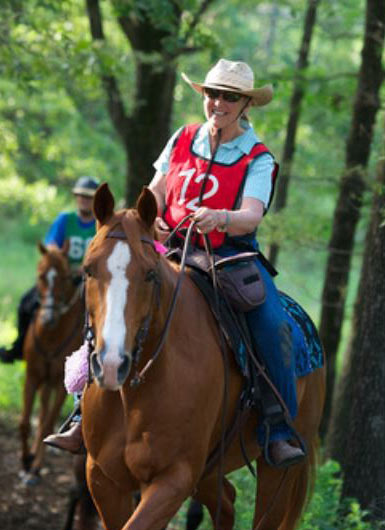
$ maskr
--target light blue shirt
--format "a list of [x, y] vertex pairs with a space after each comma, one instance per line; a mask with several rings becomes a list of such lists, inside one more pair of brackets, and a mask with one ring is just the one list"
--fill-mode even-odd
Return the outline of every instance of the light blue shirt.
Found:
[[[258, 199], [263, 202], [266, 208], [269, 202], [272, 189], [271, 175], [274, 169], [274, 160], [270, 154], [266, 153], [261, 155], [250, 164], [243, 193], [243, 198], [253, 198]], [[249, 154], [256, 142], [261, 142], [251, 125], [246, 120], [242, 120], [241, 125], [245, 129], [244, 133], [227, 143], [220, 144], [215, 157], [215, 161], [221, 163], [230, 164], [236, 161], [244, 154]], [[197, 154], [207, 159], [211, 158], [208, 123], [206, 122], [199, 130], [193, 142], [193, 151]], [[153, 164], [156, 170], [164, 174], [168, 174], [169, 161], [174, 143], [183, 128], [179, 128], [169, 140], [159, 157]]]

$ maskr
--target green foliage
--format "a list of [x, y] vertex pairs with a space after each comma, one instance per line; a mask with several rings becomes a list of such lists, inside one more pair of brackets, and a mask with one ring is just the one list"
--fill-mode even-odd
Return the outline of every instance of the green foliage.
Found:
[[385, 527], [382, 523], [365, 522], [365, 519], [368, 513], [360, 508], [359, 504], [353, 499], [341, 499], [342, 481], [339, 464], [333, 461], [328, 461], [318, 470], [317, 481], [315, 491], [311, 501], [304, 515], [300, 526], [300, 530], [373, 530]]
[[[318, 468], [314, 494], [302, 518], [297, 530], [379, 530], [385, 526], [381, 523], [365, 522], [367, 512], [361, 509], [358, 503], [352, 499], [346, 499], [341, 502], [341, 496], [342, 482], [339, 465], [333, 461], [328, 461]], [[254, 494], [256, 485], [254, 479], [246, 469], [242, 469], [231, 474], [230, 479], [237, 491], [236, 506], [236, 519], [235, 530], [245, 530], [252, 527], [254, 508]], [[172, 522], [172, 529], [181, 530], [184, 526], [185, 517], [187, 506], [185, 505]], [[200, 529], [208, 530], [212, 528], [208, 513], [205, 509], [204, 521]]]

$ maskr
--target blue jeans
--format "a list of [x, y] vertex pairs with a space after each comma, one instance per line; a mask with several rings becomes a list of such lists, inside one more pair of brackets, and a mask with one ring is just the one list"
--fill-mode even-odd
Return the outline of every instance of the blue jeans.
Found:
[[[245, 314], [248, 326], [259, 357], [266, 366], [270, 379], [281, 395], [293, 420], [297, 414], [297, 404], [294, 347], [293, 336], [289, 318], [285, 312], [280, 301], [278, 291], [271, 276], [258, 259], [257, 265], [265, 284], [266, 296], [265, 302]], [[292, 436], [292, 431], [285, 422], [271, 427], [270, 440], [289, 440]], [[226, 256], [240, 252], [229, 247], [223, 247], [215, 250], [219, 255]], [[265, 432], [264, 425], [259, 425], [257, 434], [259, 443], [263, 445], [265, 438]], [[258, 250], [258, 242], [247, 239], [247, 243], [252, 243], [255, 249]]]

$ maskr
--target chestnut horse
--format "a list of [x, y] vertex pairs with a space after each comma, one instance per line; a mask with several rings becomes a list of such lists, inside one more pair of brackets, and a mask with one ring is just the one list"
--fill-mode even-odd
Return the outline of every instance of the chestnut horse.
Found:
[[[27, 331], [23, 349], [23, 355], [26, 362], [26, 374], [23, 395], [23, 408], [19, 426], [22, 448], [22, 465], [27, 474], [24, 481], [28, 484], [32, 484], [36, 481], [42, 464], [45, 446], [42, 442], [43, 438], [53, 431], [66, 395], [63, 382], [65, 357], [81, 345], [84, 320], [84, 304], [79, 287], [74, 281], [67, 257], [67, 246], [62, 251], [56, 247], [47, 247], [39, 242], [39, 249], [42, 255], [37, 267], [37, 287], [40, 304]], [[30, 422], [35, 396], [38, 391], [40, 395], [39, 420], [32, 447], [29, 448]]]
[[[90, 359], [95, 383], [88, 385], [83, 398], [83, 432], [87, 451], [87, 481], [96, 506], [107, 530], [159, 530], [166, 527], [185, 499], [192, 496], [206, 506], [217, 530], [231, 530], [234, 525], [235, 489], [225, 477], [223, 488], [218, 488], [218, 466], [205, 473], [206, 461], [220, 441], [225, 379], [217, 324], [203, 296], [187, 276], [183, 278], [172, 319], [159, 354], [150, 365], [166, 325], [168, 311], [180, 273], [179, 267], [158, 253], [154, 244], [157, 207], [153, 193], [145, 187], [135, 209], [114, 212], [114, 198], [107, 185], [98, 187], [94, 200], [94, 212], [98, 222], [97, 234], [88, 249], [84, 263], [86, 275], [86, 303], [95, 337], [95, 347]], [[266, 530], [289, 530], [294, 528], [304, 506], [315, 465], [317, 436], [324, 396], [324, 369], [320, 368], [298, 381], [299, 414], [294, 425], [307, 443], [308, 455], [304, 462], [285, 471], [266, 466], [256, 439], [257, 417], [251, 413], [244, 427], [244, 443], [250, 459], [258, 459], [258, 485], [253, 526]], [[227, 425], [231, 425], [243, 380], [232, 359], [228, 384]], [[245, 462], [237, 438], [225, 452], [223, 470], [225, 474], [243, 466]], [[140, 490], [141, 500], [134, 510], [131, 499], [134, 490]], [[221, 509], [217, 512], [217, 492], [221, 492]], [[147, 375], [142, 379], [134, 376], [145, 369]]]

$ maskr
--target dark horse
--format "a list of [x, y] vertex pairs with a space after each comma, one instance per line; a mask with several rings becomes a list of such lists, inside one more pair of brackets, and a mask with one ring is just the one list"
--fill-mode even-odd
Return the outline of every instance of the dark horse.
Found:
[[[114, 212], [114, 199], [107, 185], [103, 183], [94, 197], [94, 210], [98, 223], [97, 233], [86, 254], [84, 266], [87, 275], [86, 302], [95, 336], [95, 348], [90, 360], [96, 384], [88, 385], [83, 398], [83, 432], [87, 451], [87, 481], [96, 506], [107, 530], [159, 530], [166, 527], [185, 499], [192, 496], [206, 506], [217, 530], [233, 529], [235, 489], [226, 478], [222, 488], [218, 488], [218, 466], [205, 472], [208, 456], [219, 445], [225, 380], [218, 328], [211, 311], [201, 293], [188, 277], [184, 277], [165, 341], [158, 356], [151, 365], [146, 365], [156, 350], [165, 327], [170, 304], [180, 273], [179, 267], [158, 253], [155, 244], [154, 222], [157, 212], [156, 200], [150, 190], [144, 188], [135, 209]], [[266, 466], [256, 439], [257, 416], [251, 414], [244, 427], [245, 448], [250, 458], [258, 460], [258, 485], [253, 526], [266, 530], [289, 530], [295, 527], [304, 506], [315, 465], [317, 436], [324, 396], [324, 367], [298, 380], [299, 411], [295, 426], [306, 442], [309, 454], [304, 462], [284, 471]], [[242, 378], [232, 360], [229, 373], [227, 426], [231, 424], [242, 387]], [[224, 474], [245, 465], [237, 438], [225, 452]], [[133, 508], [132, 491], [140, 490], [142, 500]], [[134, 377], [147, 366], [145, 378]], [[221, 494], [220, 519], [217, 512], [219, 490]], [[285, 473], [283, 487], [278, 487]], [[268, 508], [274, 497], [273, 510]]]
[[[41, 257], [37, 267], [37, 287], [39, 298], [39, 306], [27, 331], [23, 349], [23, 355], [26, 362], [26, 373], [23, 396], [23, 408], [19, 426], [22, 446], [22, 463], [24, 470], [28, 472], [26, 482], [30, 484], [36, 480], [43, 461], [45, 446], [42, 442], [43, 438], [53, 431], [66, 395], [63, 382], [65, 357], [80, 346], [82, 339], [82, 331], [84, 320], [84, 306], [78, 285], [74, 283], [67, 257], [67, 247], [61, 250], [56, 247], [47, 247], [39, 243]], [[30, 422], [35, 396], [38, 391], [40, 395], [39, 420], [32, 447], [29, 448]]]

